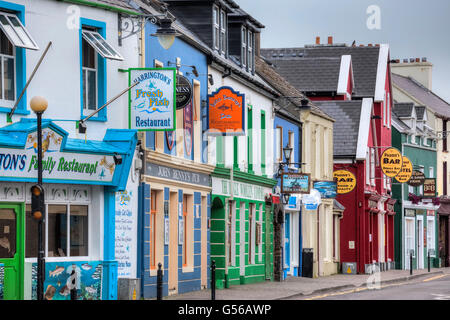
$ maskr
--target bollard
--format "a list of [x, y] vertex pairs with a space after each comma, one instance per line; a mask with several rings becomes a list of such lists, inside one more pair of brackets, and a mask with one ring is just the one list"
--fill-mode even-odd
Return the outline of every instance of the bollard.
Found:
[[428, 272], [430, 272], [430, 253], [428, 250]]
[[215, 300], [215, 271], [216, 267], [215, 265], [215, 261], [213, 260], [211, 264], [211, 300]]
[[413, 273], [413, 255], [411, 251], [410, 253], [410, 275], [414, 274]]
[[162, 291], [163, 285], [162, 287], [163, 279], [163, 273], [161, 267], [162, 269], [162, 264], [160, 263], [158, 263], [157, 278], [157, 300], [162, 300]]
[[71, 278], [72, 280], [71, 285], [72, 283], [72, 288], [70, 290], [70, 300], [77, 300], [77, 296], [76, 281], [76, 276], [75, 271], [76, 270], [72, 269]]

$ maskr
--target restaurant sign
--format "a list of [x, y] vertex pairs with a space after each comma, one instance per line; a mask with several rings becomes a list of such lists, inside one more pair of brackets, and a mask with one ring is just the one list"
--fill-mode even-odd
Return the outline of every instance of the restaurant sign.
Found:
[[[42, 129], [42, 141], [43, 159], [42, 163], [43, 175], [43, 180], [62, 180], [106, 183], [112, 182], [114, 174], [116, 168], [113, 156], [107, 155], [91, 154], [67, 152], [62, 152], [61, 148], [63, 140], [62, 136], [49, 128]], [[26, 181], [37, 178], [38, 163], [37, 146], [37, 132], [28, 133], [25, 149], [20, 149], [0, 148], [0, 177]]]
[[298, 173], [283, 173], [281, 177], [281, 193], [310, 194], [310, 174]]
[[175, 68], [133, 68], [129, 70], [129, 85], [140, 82], [129, 91], [129, 128], [141, 131], [160, 131], [175, 130], [176, 126], [176, 118], [175, 114], [176, 108], [176, 93]]
[[425, 181], [425, 176], [423, 172], [416, 170], [414, 170], [410, 179], [408, 182], [408, 185], [415, 187], [417, 187], [423, 185]]
[[229, 87], [221, 87], [214, 93], [208, 96], [207, 120], [209, 127], [208, 133], [212, 135], [245, 135], [245, 95], [238, 92]]

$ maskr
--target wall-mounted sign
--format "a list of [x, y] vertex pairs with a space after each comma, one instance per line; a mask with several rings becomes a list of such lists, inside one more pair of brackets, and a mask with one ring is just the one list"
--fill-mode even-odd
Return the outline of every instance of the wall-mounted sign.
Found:
[[283, 173], [281, 177], [281, 193], [289, 193], [308, 194], [310, 191], [310, 174], [296, 173]]
[[310, 193], [303, 196], [302, 197], [302, 203], [305, 207], [306, 210], [316, 210], [321, 203], [321, 195], [319, 191], [315, 189], [311, 189], [311, 191]]
[[381, 168], [383, 172], [387, 177], [391, 177], [392, 178], [399, 174], [402, 169], [403, 157], [401, 153], [398, 149], [391, 147], [386, 149], [383, 153], [381, 157]]
[[412, 175], [408, 182], [408, 185], [415, 187], [417, 187], [423, 185], [425, 180], [425, 176], [423, 172], [417, 170], [413, 170], [413, 171]]
[[191, 155], [192, 150], [193, 128], [193, 108], [192, 103], [188, 103], [188, 105], [184, 108], [183, 113], [184, 137], [185, 151], [187, 156], [190, 157]]
[[141, 131], [160, 131], [175, 130], [176, 126], [176, 93], [175, 68], [145, 68], [141, 69], [129, 69], [129, 84], [138, 82], [140, 83], [130, 90], [129, 95], [129, 128]]
[[345, 170], [338, 170], [333, 173], [333, 174], [335, 181], [336, 179], [337, 185], [337, 193], [340, 194], [345, 194], [351, 192], [355, 188], [356, 184], [356, 178], [352, 172]]
[[319, 191], [323, 199], [324, 198], [335, 198], [337, 195], [337, 182], [335, 181], [314, 181], [313, 184], [313, 189], [315, 189]]
[[413, 166], [410, 160], [405, 156], [403, 156], [403, 161], [402, 168], [400, 172], [395, 178], [399, 183], [404, 183], [408, 182], [412, 175], [413, 170]]
[[235, 91], [229, 87], [221, 87], [216, 92], [211, 95], [208, 95], [208, 103], [207, 114], [209, 129], [209, 134], [216, 135], [245, 135], [245, 95]]
[[151, 163], [147, 163], [146, 168], [146, 175], [160, 178], [165, 179], [174, 180], [182, 183], [186, 183], [205, 186], [210, 187], [211, 183], [210, 176], [204, 173], [200, 173], [184, 170], [168, 167]]
[[[105, 155], [65, 152], [61, 152], [63, 137], [55, 131], [50, 128], [43, 128], [42, 133], [43, 159], [43, 178], [50, 180], [63, 180], [112, 182], [116, 168], [113, 156]], [[12, 149], [0, 148], [0, 177], [27, 179], [37, 176], [38, 165], [37, 148], [37, 132], [28, 134], [25, 149]]]
[[176, 78], [176, 110], [181, 109], [185, 107], [185, 106], [189, 104], [192, 98], [192, 87], [190, 81], [185, 77], [181, 75], [177, 75]]
[[166, 131], [165, 133], [167, 146], [169, 150], [170, 151], [171, 151], [174, 145], [176, 136], [176, 131]]
[[427, 197], [432, 198], [436, 196], [436, 179], [434, 178], [427, 178], [424, 180], [423, 187], [423, 197]]

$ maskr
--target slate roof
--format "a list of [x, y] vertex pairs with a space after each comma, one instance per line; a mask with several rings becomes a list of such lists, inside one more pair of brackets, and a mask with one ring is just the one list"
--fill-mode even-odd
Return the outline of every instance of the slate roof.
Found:
[[333, 147], [335, 157], [351, 157], [356, 156], [357, 147], [362, 104], [362, 100], [344, 101], [338, 101], [334, 100], [332, 101], [315, 101], [314, 103], [321, 109], [335, 119], [333, 133], [333, 138], [334, 142]]
[[336, 92], [337, 90], [340, 70], [341, 58], [335, 57], [326, 57], [324, 58], [311, 58], [289, 59], [281, 59], [274, 62], [277, 71], [282, 74], [285, 78], [299, 90], [305, 92]]
[[98, 3], [105, 4], [110, 6], [128, 10], [137, 12], [138, 10], [129, 4], [128, 1], [124, 0], [90, 0], [90, 2], [94, 3]]
[[[288, 81], [283, 77], [272, 67], [265, 61], [261, 57], [255, 56], [255, 63], [256, 71], [261, 77], [282, 94], [282, 96], [289, 97], [299, 97], [297, 98], [292, 98], [288, 99], [294, 106], [301, 107], [301, 100], [307, 98], [300, 92]], [[313, 103], [310, 100], [309, 104], [311, 107], [311, 112], [317, 115], [327, 119], [333, 121], [334, 119], [324, 112]], [[300, 117], [299, 116], [299, 110], [292, 106], [287, 106], [286, 108], [288, 112], [296, 118]]]
[[414, 108], [414, 103], [410, 102], [412, 103], [394, 103], [393, 112], [394, 113], [400, 118], [408, 118], [412, 117], [412, 113]]
[[422, 85], [416, 81], [412, 78], [399, 75], [393, 73], [392, 78], [393, 84], [399, 88], [405, 91], [421, 103], [430, 109], [436, 114], [441, 117], [450, 118], [450, 104]]
[[394, 127], [401, 132], [409, 131], [411, 128], [405, 123], [401, 120], [399, 118], [394, 111], [391, 115], [391, 120]]
[[367, 46], [361, 47], [356, 47], [344, 45], [332, 45], [328, 46], [310, 46], [295, 48], [283, 48], [277, 49], [273, 48], [265, 49], [261, 49], [261, 54], [266, 58], [276, 65], [283, 60], [295, 60], [305, 58], [341, 57], [343, 55], [351, 55], [352, 59], [353, 72], [355, 84], [354, 85], [354, 97], [374, 97], [375, 93], [378, 63], [380, 48], [376, 46], [372, 47]]

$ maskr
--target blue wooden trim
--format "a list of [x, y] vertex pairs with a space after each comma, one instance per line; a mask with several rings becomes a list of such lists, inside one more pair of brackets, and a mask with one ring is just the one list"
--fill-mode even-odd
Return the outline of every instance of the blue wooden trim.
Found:
[[300, 209], [299, 214], [299, 261], [298, 272], [298, 276], [302, 277], [302, 252], [303, 248], [302, 233], [302, 209]]
[[[16, 55], [16, 81], [15, 85], [16, 89], [16, 99], [19, 97], [27, 81], [26, 76], [26, 49], [15, 47]], [[17, 4], [4, 1], [0, 1], [0, 9], [4, 9], [9, 10], [14, 12], [25, 27], [25, 6]], [[27, 108], [27, 93], [25, 92], [22, 98], [15, 111], [15, 114], [22, 115], [27, 115], [31, 113]], [[11, 112], [11, 108], [5, 107], [0, 107], [0, 112], [5, 113]]]
[[[89, 26], [97, 28], [97, 30], [106, 40], [106, 23], [101, 21], [90, 19], [84, 18], [80, 18], [79, 40], [80, 54], [80, 105], [81, 119], [87, 117], [83, 113], [83, 83], [82, 60], [82, 26]], [[107, 92], [107, 88], [106, 59], [101, 56], [102, 55], [97, 54], [97, 64], [98, 68], [97, 79], [97, 109], [106, 103]], [[107, 108], [103, 108], [96, 116], [90, 118], [88, 121], [94, 121], [107, 122]]]
[[117, 273], [118, 268], [117, 261], [115, 261], [115, 194], [114, 190], [106, 186], [104, 189], [104, 245], [103, 249], [104, 263], [106, 267], [106, 272], [104, 272], [103, 283], [103, 292], [102, 296], [103, 300], [117, 300]]

